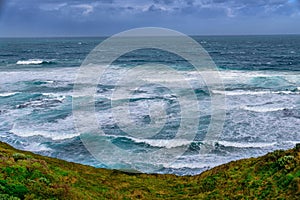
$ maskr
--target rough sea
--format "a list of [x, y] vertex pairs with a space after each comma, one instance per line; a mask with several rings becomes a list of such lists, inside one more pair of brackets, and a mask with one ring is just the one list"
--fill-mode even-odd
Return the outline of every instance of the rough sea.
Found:
[[[108, 135], [107, 139], [129, 151], [150, 149], [171, 148], [175, 145], [189, 145], [189, 149], [170, 166], [163, 167], [157, 173], [171, 173], [181, 175], [193, 175], [215, 166], [242, 158], [256, 157], [277, 149], [287, 149], [293, 147], [300, 139], [300, 35], [295, 35], [278, 36], [198, 36], [192, 37], [209, 53], [219, 70], [226, 90], [215, 90], [207, 92], [207, 88], [199, 86], [195, 91], [199, 100], [204, 108], [201, 116], [198, 132], [192, 143], [186, 144], [184, 142], [172, 143], [165, 142], [161, 139], [150, 138], [138, 139], [121, 134], [117, 126], [108, 120], [110, 111], [110, 95], [116, 85], [110, 84], [98, 84], [95, 105], [99, 120]], [[72, 95], [74, 83], [79, 67], [89, 52], [106, 38], [0, 38], [0, 140], [20, 149], [31, 151], [40, 154], [97, 167], [114, 168], [118, 163], [110, 166], [97, 161], [89, 152], [82, 143], [79, 134], [75, 129], [72, 112]], [[167, 112], [167, 116], [172, 116], [168, 126], [162, 130], [161, 135], [174, 135], [180, 123], [179, 105], [173, 97], [166, 97], [168, 92], [150, 85], [143, 87], [131, 102], [135, 122], [148, 125], [151, 121], [144, 111], [145, 105], [162, 99], [167, 102], [170, 108]], [[126, 54], [113, 63], [113, 70], [120, 72], [130, 66], [144, 64], [148, 62], [165, 64], [177, 70], [188, 77], [193, 78], [193, 72], [185, 61], [171, 54], [154, 49], [145, 49]], [[223, 130], [214, 150], [206, 154], [199, 153], [210, 121], [210, 111], [204, 109], [209, 103], [211, 95], [226, 94], [226, 116]], [[108, 83], [115, 77], [107, 75]], [[131, 163], [126, 163], [129, 168]]]

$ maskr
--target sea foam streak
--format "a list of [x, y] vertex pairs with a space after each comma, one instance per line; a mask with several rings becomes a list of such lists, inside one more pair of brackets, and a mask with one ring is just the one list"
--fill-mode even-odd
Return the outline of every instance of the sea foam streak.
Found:
[[191, 141], [180, 139], [165, 140], [159, 139], [143, 139], [131, 138], [131, 137], [128, 139], [132, 139], [134, 142], [139, 143], [144, 143], [149, 145], [153, 147], [163, 147], [168, 149], [173, 148], [184, 146], [190, 145], [191, 143]]
[[38, 65], [46, 63], [50, 63], [53, 61], [38, 59], [30, 59], [28, 60], [21, 60], [17, 61], [17, 63], [15, 64], [20, 65]]
[[42, 93], [43, 96], [47, 96], [53, 99], [57, 100], [61, 102], [68, 96], [64, 94], [54, 93]]
[[10, 93], [0, 93], [0, 97], [7, 97], [15, 95], [19, 93], [20, 92], [12, 92]]
[[21, 137], [41, 136], [42, 136], [46, 138], [49, 138], [53, 140], [59, 140], [70, 139], [79, 136], [79, 134], [67, 134], [61, 133], [63, 134], [57, 134], [57, 132], [40, 131], [19, 129], [14, 128], [10, 131], [13, 133]]
[[30, 144], [26, 146], [25, 145], [23, 149], [29, 151], [35, 152], [46, 151], [51, 151], [51, 149], [46, 146], [46, 145], [35, 142], [34, 142], [30, 143]]
[[35, 107], [41, 107], [47, 105], [58, 103], [63, 103], [64, 99], [65, 101], [66, 96], [61, 94], [49, 93], [42, 93], [42, 95], [47, 97], [48, 98], [44, 98], [35, 100], [31, 100], [22, 104], [20, 104], [16, 105], [16, 108]]
[[293, 107], [273, 107], [257, 106], [242, 106], [241, 109], [255, 112], [263, 112], [261, 113], [268, 112], [273, 112], [285, 110], [293, 109]]
[[152, 147], [160, 147], [169, 149], [174, 148], [191, 145], [190, 144], [194, 141], [191, 141], [183, 139], [148, 139], [138, 138], [127, 136], [108, 135], [104, 135], [115, 139], [119, 138], [120, 139], [127, 139], [132, 141], [135, 143], [141, 143], [146, 144]]
[[257, 142], [253, 143], [237, 142], [221, 141], [218, 141], [219, 144], [227, 147], [245, 148], [258, 148], [269, 147], [273, 146], [277, 144], [276, 142], [269, 143]]
[[213, 90], [212, 93], [215, 94], [221, 94], [229, 96], [233, 96], [248, 95], [258, 95], [275, 94], [293, 95], [295, 95], [300, 94], [300, 92], [298, 91], [275, 91], [263, 90], [259, 91], [243, 90], [233, 90], [229, 91]]
[[213, 90], [212, 93], [215, 94], [223, 94], [229, 96], [247, 95], [260, 95], [269, 94], [272, 92], [268, 91], [254, 91], [246, 90], [248, 91], [239, 90], [227, 91]]

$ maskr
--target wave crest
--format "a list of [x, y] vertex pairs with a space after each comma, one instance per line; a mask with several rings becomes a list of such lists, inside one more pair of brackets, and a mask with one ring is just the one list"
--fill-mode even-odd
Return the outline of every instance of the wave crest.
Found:
[[18, 65], [37, 65], [46, 64], [50, 64], [54, 63], [54, 62], [50, 60], [36, 59], [30, 59], [28, 60], [20, 60], [15, 63]]
[[293, 109], [293, 107], [272, 107], [256, 106], [242, 106], [241, 109], [254, 112], [258, 112], [262, 113], [269, 112], [275, 112], [280, 111]]

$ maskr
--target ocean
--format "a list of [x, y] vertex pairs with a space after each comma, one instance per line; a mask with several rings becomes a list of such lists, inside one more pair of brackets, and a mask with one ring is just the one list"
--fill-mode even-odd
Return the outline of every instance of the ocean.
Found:
[[[225, 89], [209, 91], [203, 85], [194, 90], [203, 107], [198, 130], [193, 142], [187, 144], [182, 141], [175, 145], [188, 145], [187, 151], [169, 166], [160, 161], [161, 169], [156, 173], [170, 173], [180, 175], [195, 175], [215, 166], [239, 159], [259, 156], [277, 149], [287, 149], [292, 147], [300, 141], [300, 35], [276, 35], [272, 36], [192, 36], [209, 53], [219, 70]], [[72, 109], [72, 100], [73, 88], [79, 67], [86, 57], [104, 38], [0, 38], [0, 140], [20, 149], [31, 151], [40, 154], [97, 167], [112, 168], [130, 168], [131, 163], [102, 163], [93, 157], [83, 144], [75, 128]], [[122, 133], [118, 127], [110, 121], [111, 102], [110, 95], [116, 86], [109, 83], [114, 80], [114, 75], [108, 74], [107, 79], [107, 84], [98, 84], [97, 89], [95, 109], [98, 114], [98, 119], [107, 134], [107, 139], [128, 151], [145, 151], [166, 148], [173, 148], [174, 143], [169, 143], [165, 141], [173, 137], [180, 124], [180, 106], [173, 95], [165, 96], [170, 91], [146, 84], [131, 102], [133, 119], [141, 125], [150, 123], [149, 115], [144, 115], [145, 104], [162, 100], [167, 102], [169, 106], [166, 112], [168, 126], [162, 129], [158, 138], [134, 138]], [[186, 61], [171, 54], [154, 49], [146, 49], [125, 54], [113, 63], [113, 70], [120, 73], [126, 68], [150, 62], [168, 65], [188, 77], [194, 73]], [[224, 126], [213, 151], [204, 154], [200, 152], [209, 123], [211, 115], [208, 107], [211, 95], [226, 95], [226, 113]]]

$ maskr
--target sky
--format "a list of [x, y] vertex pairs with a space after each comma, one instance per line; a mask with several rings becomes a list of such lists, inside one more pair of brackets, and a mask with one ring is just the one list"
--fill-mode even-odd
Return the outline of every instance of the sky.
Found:
[[141, 27], [160, 27], [173, 29], [189, 35], [236, 35], [269, 34], [300, 34], [300, 0], [0, 0], [0, 37], [38, 37], [61, 36], [109, 36], [129, 29]]

